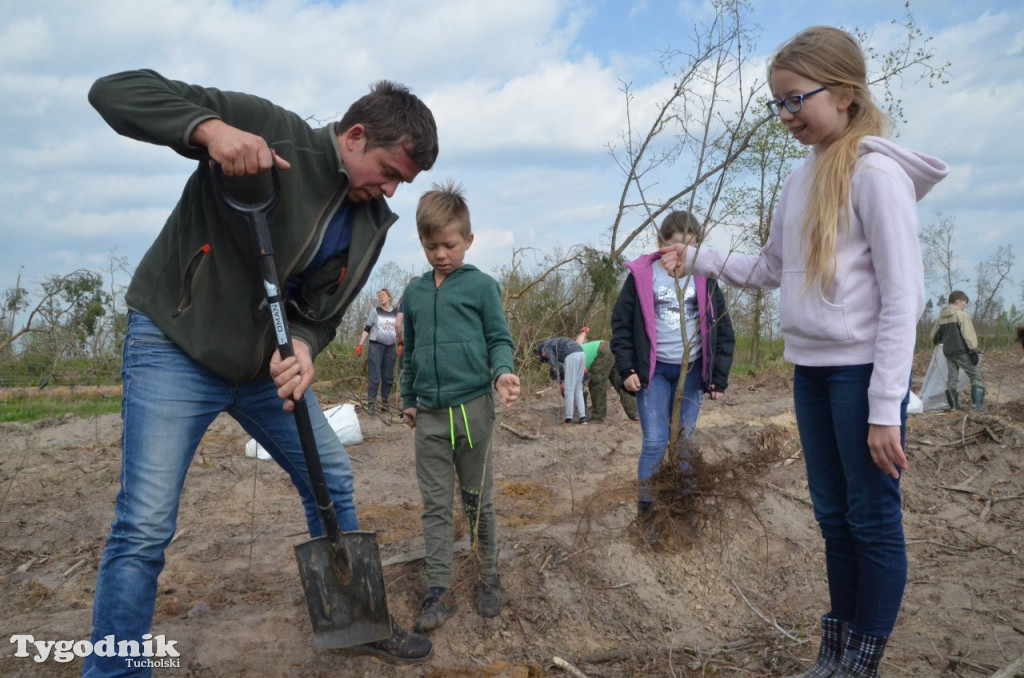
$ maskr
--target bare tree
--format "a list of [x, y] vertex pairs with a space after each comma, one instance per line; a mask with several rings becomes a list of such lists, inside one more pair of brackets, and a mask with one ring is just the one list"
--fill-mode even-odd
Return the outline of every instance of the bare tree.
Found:
[[22, 277], [20, 271], [15, 286], [4, 291], [0, 313], [0, 353], [11, 353], [14, 342], [25, 332], [21, 331], [16, 333], [15, 326], [17, 316], [29, 307], [29, 292], [21, 284]]
[[958, 264], [954, 246], [956, 226], [954, 218], [940, 213], [936, 222], [922, 228], [919, 236], [923, 251], [926, 280], [937, 281], [941, 289], [940, 300], [950, 293], [969, 280], [963, 275]]
[[976, 268], [976, 285], [974, 311], [973, 316], [976, 324], [984, 328], [996, 324], [1003, 312], [1003, 303], [999, 295], [1002, 285], [1010, 280], [1009, 275], [1015, 262], [1015, 257], [1009, 244], [997, 248], [996, 252], [988, 259], [978, 264]]
[[[662, 65], [666, 73], [674, 73], [674, 83], [666, 99], [658, 105], [653, 121], [644, 129], [637, 128], [634, 121], [634, 95], [629, 82], [622, 85], [626, 109], [626, 128], [621, 135], [621, 146], [610, 146], [610, 153], [625, 177], [616, 212], [610, 227], [609, 253], [617, 261], [630, 245], [665, 212], [685, 203], [692, 212], [699, 198], [706, 215], [712, 213], [727, 179], [727, 171], [746, 149], [752, 137], [767, 121], [766, 116], [753, 116], [751, 109], [764, 84], [763, 80], [746, 81], [747, 46], [753, 39], [747, 15], [751, 8], [744, 0], [720, 0], [714, 3], [715, 15], [708, 27], [694, 27], [691, 50], [673, 49], [663, 53]], [[680, 187], [679, 176], [690, 177]]]

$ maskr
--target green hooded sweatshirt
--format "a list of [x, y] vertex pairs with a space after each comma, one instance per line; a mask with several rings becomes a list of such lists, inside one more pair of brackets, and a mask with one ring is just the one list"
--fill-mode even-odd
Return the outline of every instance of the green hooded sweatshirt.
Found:
[[440, 286], [435, 286], [433, 269], [406, 286], [403, 298], [404, 332], [403, 372], [401, 386], [403, 410], [420, 405], [432, 408], [450, 407], [465, 403], [492, 390], [494, 381], [503, 373], [514, 373], [514, 345], [506, 322], [499, 286], [493, 278], [471, 265], [463, 265], [446, 277]]

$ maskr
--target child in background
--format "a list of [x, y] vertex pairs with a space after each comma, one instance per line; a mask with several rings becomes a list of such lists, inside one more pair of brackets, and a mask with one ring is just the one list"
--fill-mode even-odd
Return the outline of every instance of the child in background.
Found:
[[574, 413], [578, 412], [578, 423], [582, 425], [587, 424], [583, 385], [586, 374], [586, 357], [580, 345], [568, 337], [553, 337], [541, 341], [538, 345], [537, 352], [542, 363], [550, 363], [549, 374], [552, 379], [559, 382], [563, 390], [565, 414], [564, 424], [573, 424]]
[[958, 382], [960, 368], [966, 373], [971, 383], [972, 407], [976, 410], [983, 411], [983, 402], [986, 391], [978, 365], [978, 341], [971, 317], [965, 310], [970, 298], [963, 291], [955, 290], [948, 296], [948, 305], [942, 309], [938, 318], [932, 327], [930, 335], [934, 343], [942, 345], [947, 367], [946, 399], [951, 410], [960, 410]]
[[391, 306], [391, 292], [385, 288], [377, 291], [379, 306], [371, 310], [356, 348], [356, 355], [361, 356], [363, 347], [368, 338], [370, 344], [367, 369], [368, 388], [367, 403], [367, 413], [372, 414], [376, 412], [376, 399], [379, 387], [382, 410], [387, 410], [394, 379], [395, 366], [397, 357], [397, 310]]
[[745, 255], [674, 245], [663, 248], [663, 262], [671, 270], [718, 276], [727, 284], [758, 289], [780, 288], [780, 322], [787, 361], [794, 363], [794, 404], [815, 515], [826, 543], [825, 560], [832, 609], [822, 617], [822, 640], [817, 660], [803, 678], [875, 677], [900, 608], [908, 570], [898, 481], [907, 464], [904, 448], [906, 413], [918, 320], [924, 311], [923, 265], [917, 233], [917, 202], [949, 172], [945, 163], [882, 139], [887, 120], [870, 96], [864, 56], [855, 38], [843, 30], [821, 26], [806, 29], [784, 44], [768, 64], [773, 100], [767, 105], [799, 142], [814, 149], [786, 181], [772, 220], [768, 242], [759, 254]]
[[575, 341], [582, 347], [586, 358], [587, 384], [590, 395], [590, 414], [589, 421], [603, 422], [607, 414], [607, 388], [611, 385], [618, 395], [623, 409], [629, 420], [634, 421], [639, 419], [635, 395], [625, 390], [615, 366], [615, 359], [608, 340], [600, 340], [588, 341], [590, 331], [588, 327], [583, 327]]
[[[703, 393], [716, 400], [724, 395], [732, 362], [735, 337], [722, 292], [715, 279], [698, 276], [686, 276], [677, 280], [662, 264], [660, 252], [653, 252], [625, 265], [630, 270], [613, 309], [611, 349], [625, 390], [635, 393], [643, 436], [638, 468], [638, 516], [646, 515], [654, 505], [650, 480], [659, 469], [670, 440], [670, 428], [677, 387], [682, 386], [680, 424], [684, 444], [680, 447], [684, 471], [691, 471], [689, 460]], [[666, 216], [659, 230], [658, 241], [662, 247], [678, 243], [698, 244], [701, 237], [701, 225], [690, 212], [676, 211]]]
[[423, 501], [422, 521], [426, 551], [426, 572], [429, 588], [414, 626], [420, 633], [435, 630], [457, 611], [450, 593], [454, 541], [453, 488], [457, 476], [463, 507], [469, 520], [472, 549], [479, 554], [481, 578], [475, 589], [476, 611], [484, 618], [497, 617], [502, 607], [500, 581], [496, 568], [497, 543], [496, 520], [492, 500], [493, 453], [491, 444], [495, 420], [493, 390], [507, 407], [519, 396], [520, 382], [514, 371], [514, 346], [505, 319], [499, 287], [495, 280], [463, 260], [473, 240], [469, 211], [461, 188], [449, 182], [422, 195], [415, 215], [421, 244], [432, 270], [411, 282], [403, 294], [404, 361], [401, 385], [404, 421], [415, 430], [415, 454], [417, 478]]

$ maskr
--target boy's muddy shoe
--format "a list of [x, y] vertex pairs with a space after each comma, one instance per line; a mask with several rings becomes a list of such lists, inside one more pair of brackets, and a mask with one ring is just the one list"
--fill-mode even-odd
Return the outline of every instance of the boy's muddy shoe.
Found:
[[451, 595], [446, 588], [431, 586], [422, 604], [421, 613], [414, 622], [413, 630], [418, 633], [430, 632], [440, 627], [444, 621], [454, 615], [457, 611], [457, 607], [451, 603]]
[[482, 575], [481, 581], [477, 583], [475, 593], [475, 599], [476, 609], [479, 615], [484, 618], [493, 618], [500, 614], [502, 606], [502, 601], [500, 585], [500, 578], [498, 574]]
[[432, 641], [422, 636], [407, 632], [392, 619], [391, 624], [392, 633], [390, 637], [382, 640], [352, 647], [342, 650], [354, 654], [371, 654], [391, 663], [412, 664], [426, 661], [432, 655]]

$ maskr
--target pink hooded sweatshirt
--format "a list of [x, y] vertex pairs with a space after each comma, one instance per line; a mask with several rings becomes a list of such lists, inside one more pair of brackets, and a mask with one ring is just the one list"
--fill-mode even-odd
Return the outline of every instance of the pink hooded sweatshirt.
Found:
[[803, 236], [803, 220], [816, 159], [814, 151], [787, 179], [774, 215], [767, 244], [758, 255], [723, 254], [706, 247], [687, 249], [688, 270], [695, 274], [715, 277], [732, 286], [765, 289], [780, 288], [780, 323], [785, 346], [783, 358], [792, 363], [807, 366], [842, 366], [872, 363], [874, 367], [868, 393], [870, 410], [868, 423], [878, 425], [900, 425], [900, 405], [908, 390], [916, 337], [916, 323], [923, 313], [925, 301], [923, 264], [918, 237], [917, 203], [949, 172], [948, 166], [939, 159], [906, 149], [880, 137], [866, 136], [861, 143], [859, 159], [851, 178], [850, 201], [837, 233], [835, 280], [824, 296], [817, 286], [806, 286], [806, 242]]

